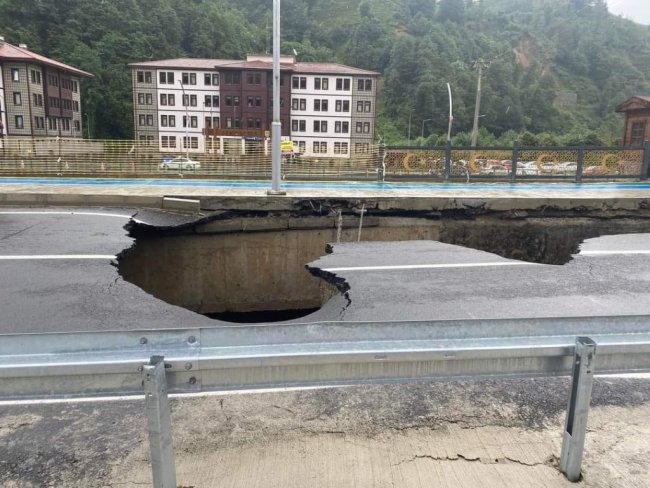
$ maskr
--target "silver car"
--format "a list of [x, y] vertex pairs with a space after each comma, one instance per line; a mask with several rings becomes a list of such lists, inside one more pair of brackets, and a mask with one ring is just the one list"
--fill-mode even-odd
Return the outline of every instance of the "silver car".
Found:
[[201, 168], [200, 162], [191, 159], [186, 157], [179, 156], [172, 159], [164, 160], [159, 166], [159, 170], [197, 170]]

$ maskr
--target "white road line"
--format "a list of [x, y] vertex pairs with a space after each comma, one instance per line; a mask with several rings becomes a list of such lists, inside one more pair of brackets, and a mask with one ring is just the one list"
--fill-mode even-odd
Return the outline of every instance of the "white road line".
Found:
[[380, 271], [403, 270], [428, 269], [466, 268], [504, 266], [539, 266], [539, 263], [534, 263], [518, 261], [498, 261], [496, 262], [459, 263], [428, 264], [412, 265], [378, 266], [358, 267], [325, 268], [322, 270], [329, 272], [352, 271]]
[[114, 255], [84, 255], [79, 254], [75, 255], [8, 255], [4, 256], [0, 255], [0, 260], [90, 260], [94, 259], [101, 260], [112, 260], [118, 257]]
[[580, 251], [578, 255], [593, 256], [621, 255], [650, 255], [650, 250], [606, 250], [604, 251]]
[[0, 215], [79, 215], [90, 216], [109, 217], [127, 219], [132, 219], [138, 223], [146, 223], [138, 219], [134, 218], [130, 215], [126, 215], [107, 213], [93, 212], [57, 211], [0, 211]]

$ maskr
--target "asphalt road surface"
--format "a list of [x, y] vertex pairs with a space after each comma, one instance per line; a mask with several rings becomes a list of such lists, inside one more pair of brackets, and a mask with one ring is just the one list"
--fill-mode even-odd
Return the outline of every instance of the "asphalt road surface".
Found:
[[[172, 404], [178, 486], [252, 488], [314, 487], [319, 488], [397, 487], [504, 488], [571, 486], [556, 469], [569, 384], [568, 378], [538, 378], [414, 384], [174, 398]], [[488, 253], [432, 242], [339, 244], [332, 253], [311, 264], [344, 279], [349, 284], [348, 299], [339, 296], [306, 320], [403, 320], [490, 317], [649, 314], [650, 235], [600, 237], [586, 242], [572, 261], [563, 266], [542, 266], [508, 260]], [[183, 221], [182, 217], [130, 209], [5, 209], [0, 209], [0, 334], [17, 333], [220, 325], [215, 321], [162, 302], [120, 278], [113, 258], [133, 244], [123, 227], [132, 216], [153, 224], [167, 225]], [[38, 404], [28, 402], [0, 403], [0, 487], [133, 487], [151, 484], [143, 400]], [[582, 481], [576, 486], [622, 488], [650, 486], [647, 460], [650, 456], [650, 382], [644, 379], [595, 379]]]

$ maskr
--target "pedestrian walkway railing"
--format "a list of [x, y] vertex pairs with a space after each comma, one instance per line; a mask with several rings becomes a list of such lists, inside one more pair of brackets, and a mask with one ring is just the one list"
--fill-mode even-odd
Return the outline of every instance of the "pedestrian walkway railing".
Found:
[[[594, 179], [648, 179], [650, 168], [650, 143], [634, 147], [590, 147], [526, 147], [516, 143], [511, 147], [468, 147], [452, 146], [430, 147], [370, 145], [361, 144], [361, 150], [338, 146], [339, 152], [308, 156], [298, 153], [284, 153], [282, 160], [282, 177], [288, 180], [370, 180], [387, 181], [403, 179], [418, 180], [477, 181], [572, 180], [578, 182]], [[162, 148], [140, 141], [89, 140], [77, 139], [39, 139], [12, 137], [0, 139], [0, 176], [51, 176], [113, 178], [175, 178], [179, 177], [261, 179], [269, 179], [271, 174], [271, 145], [263, 141], [230, 140], [222, 145], [208, 144], [191, 148]], [[185, 163], [177, 158], [190, 159]]]
[[650, 144], [646, 143], [643, 147], [590, 147], [586, 146], [574, 147], [533, 147], [519, 146], [516, 142], [513, 147], [461, 147], [449, 146], [424, 148], [420, 147], [382, 147], [385, 178], [402, 178], [425, 177], [449, 180], [473, 181], [498, 180], [516, 181], [521, 180], [573, 180], [577, 182], [592, 179], [648, 179], [650, 156]]
[[145, 395], [154, 487], [176, 486], [168, 393], [179, 393], [249, 389], [397, 382], [426, 379], [561, 375], [572, 375], [560, 467], [571, 482], [579, 479], [593, 374], [650, 371], [650, 320], [645, 316], [606, 317], [420, 322], [278, 324], [161, 330], [5, 335], [0, 342], [0, 400], [40, 399], [103, 396]]

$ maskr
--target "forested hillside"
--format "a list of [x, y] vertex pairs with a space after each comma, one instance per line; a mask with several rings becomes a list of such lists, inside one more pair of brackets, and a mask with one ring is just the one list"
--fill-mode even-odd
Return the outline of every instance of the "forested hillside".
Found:
[[[424, 128], [429, 143], [435, 143], [446, 130], [448, 106], [446, 84], [450, 82], [454, 96], [454, 141], [467, 142], [472, 124], [477, 75], [472, 63], [479, 58], [490, 64], [484, 72], [481, 116], [481, 143], [494, 143], [496, 136], [507, 142], [518, 136], [529, 142], [616, 142], [622, 132], [622, 117], [612, 112], [616, 104], [635, 94], [650, 94], [650, 28], [610, 15], [603, 0], [282, 0], [283, 52], [297, 51], [299, 60], [338, 62], [380, 71], [384, 79], [380, 97], [378, 133], [390, 143], [406, 142], [410, 117], [413, 139], [420, 135], [423, 120], [431, 119]], [[90, 114], [92, 136], [114, 138], [132, 138], [132, 113], [128, 62], [174, 57], [241, 58], [248, 52], [265, 52], [270, 44], [271, 0], [0, 0], [0, 32], [12, 44], [27, 43], [30, 49], [94, 73], [96, 78], [84, 84], [84, 111]]]

